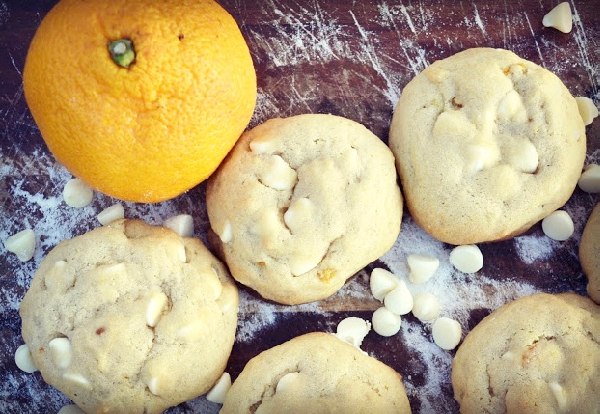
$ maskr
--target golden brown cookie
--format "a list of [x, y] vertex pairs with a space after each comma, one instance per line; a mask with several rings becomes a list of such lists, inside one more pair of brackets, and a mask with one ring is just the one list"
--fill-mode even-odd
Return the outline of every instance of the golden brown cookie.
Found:
[[506, 50], [475, 47], [435, 62], [409, 82], [403, 91], [392, 119], [389, 144], [395, 156], [407, 205], [416, 222], [437, 239], [455, 245], [471, 244], [508, 238], [523, 232], [565, 203], [571, 195], [580, 176], [586, 152], [585, 128], [575, 100], [561, 81], [549, 71]]
[[228, 157], [209, 181], [207, 192], [207, 208], [212, 230], [220, 237], [218, 250], [222, 251], [232, 274], [236, 280], [256, 290], [265, 298], [286, 304], [296, 304], [314, 301], [330, 296], [342, 287], [345, 281], [362, 268], [385, 253], [394, 243], [399, 233], [402, 213], [402, 200], [397, 182], [393, 155], [386, 145], [362, 125], [339, 116], [308, 114], [282, 119], [272, 119], [244, 134]]
[[181, 237], [169, 229], [151, 226], [136, 220], [118, 220], [109, 225], [60, 243], [43, 260], [21, 305], [22, 334], [45, 381], [63, 392], [87, 413], [159, 413], [167, 408], [205, 393], [223, 372], [234, 342], [237, 319], [238, 295], [234, 282], [223, 265], [212, 256], [199, 240]]
[[455, 398], [459, 402], [461, 413], [512, 413], [516, 414], [537, 413], [568, 413], [591, 414], [600, 412], [600, 307], [587, 298], [573, 293], [553, 294], [541, 293], [521, 298], [504, 305], [483, 319], [466, 337], [457, 352], [452, 367], [452, 382]]
[[339, 413], [349, 414], [370, 413], [377, 414], [410, 413], [411, 409], [399, 374], [381, 362], [365, 354], [355, 347], [328, 333], [314, 332], [297, 337], [285, 343], [263, 352], [249, 361], [228, 392], [220, 414], [267, 413], [312, 414]]
[[600, 203], [597, 203], [592, 212], [587, 222], [582, 235], [579, 248], [579, 257], [582, 268], [588, 279], [587, 291], [589, 296], [597, 303], [600, 304]]

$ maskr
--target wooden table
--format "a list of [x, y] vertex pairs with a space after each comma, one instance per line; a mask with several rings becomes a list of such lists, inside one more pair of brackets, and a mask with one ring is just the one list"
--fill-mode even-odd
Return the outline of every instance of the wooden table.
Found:
[[[259, 90], [258, 100], [251, 127], [273, 117], [284, 117], [304, 113], [333, 113], [361, 122], [386, 142], [393, 109], [404, 86], [430, 63], [470, 47], [484, 46], [509, 49], [557, 74], [574, 96], [587, 96], [599, 102], [600, 0], [573, 2], [574, 16], [573, 32], [566, 34], [542, 26], [542, 17], [559, 2], [554, 0], [456, 1], [403, 1], [381, 0], [376, 2], [312, 0], [308, 2], [220, 0], [222, 5], [237, 19], [255, 61]], [[484, 268], [473, 276], [454, 271], [447, 258], [452, 247], [436, 241], [419, 229], [405, 211], [402, 231], [393, 250], [350, 280], [340, 292], [325, 301], [290, 308], [263, 301], [259, 296], [242, 287], [237, 339], [227, 369], [234, 379], [249, 359], [262, 351], [308, 331], [334, 331], [338, 321], [350, 315], [369, 319], [379, 304], [368, 291], [368, 275], [374, 266], [385, 267], [406, 278], [405, 257], [411, 253], [436, 254], [441, 262], [440, 271], [425, 287], [413, 287], [413, 291], [428, 290], [439, 296], [443, 314], [459, 319], [465, 333], [493, 309], [510, 300], [536, 291], [559, 292], [572, 290], [584, 295], [586, 282], [577, 259], [578, 243], [586, 220], [599, 196], [576, 190], [565, 208], [575, 222], [575, 234], [563, 243], [545, 238], [538, 223], [525, 235], [507, 241], [480, 245], [485, 258]], [[64, 205], [60, 192], [71, 175], [50, 156], [24, 101], [21, 76], [28, 45], [41, 19], [54, 1], [0, 1], [0, 240], [30, 226], [36, 231], [38, 246], [33, 260], [22, 264], [11, 254], [0, 248], [0, 412], [15, 413], [55, 412], [69, 400], [42, 381], [40, 374], [24, 374], [15, 367], [13, 356], [21, 342], [18, 306], [42, 257], [61, 240], [78, 235], [98, 226], [94, 215], [117, 201], [96, 192], [92, 206], [75, 210]], [[450, 366], [454, 352], [442, 351], [431, 342], [430, 327], [407, 314], [398, 335], [385, 339], [372, 332], [366, 338], [362, 349], [401, 372], [414, 413], [458, 412], [450, 382]], [[209, 227], [204, 203], [205, 184], [173, 200], [153, 205], [124, 203], [127, 218], [138, 217], [156, 225], [174, 214], [187, 213], [194, 215], [196, 235], [205, 241]], [[220, 406], [200, 398], [171, 409], [169, 413], [217, 412]], [[600, 161], [600, 120], [588, 127], [588, 163]]]

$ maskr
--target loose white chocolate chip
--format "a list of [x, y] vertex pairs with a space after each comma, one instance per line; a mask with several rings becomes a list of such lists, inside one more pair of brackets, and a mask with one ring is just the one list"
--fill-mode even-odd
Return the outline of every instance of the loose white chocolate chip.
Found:
[[85, 414], [85, 412], [81, 410], [78, 406], [74, 404], [70, 404], [70, 405], [63, 406], [58, 412], [57, 414]]
[[66, 369], [70, 365], [72, 358], [72, 348], [70, 340], [67, 338], [62, 337], [60, 338], [56, 338], [50, 341], [48, 345], [50, 350], [51, 357], [54, 364], [60, 369]]
[[437, 270], [439, 266], [439, 259], [429, 256], [417, 254], [412, 254], [407, 257], [407, 263], [410, 270], [409, 279], [412, 283], [419, 284], [426, 283], [433, 275]]
[[278, 382], [276, 388], [276, 393], [280, 393], [287, 389], [289, 389], [290, 385], [294, 383], [297, 379], [300, 374], [299, 372], [292, 372], [285, 374]]
[[223, 404], [227, 393], [231, 387], [232, 383], [230, 373], [224, 372], [216, 383], [206, 395], [206, 400], [216, 403]]
[[572, 29], [572, 15], [570, 6], [568, 2], [562, 2], [555, 7], [547, 14], [543, 17], [542, 22], [543, 26], [548, 27], [552, 27], [564, 33], [569, 33]]
[[63, 379], [73, 383], [87, 389], [92, 389], [92, 386], [89, 380], [84, 377], [83, 375], [76, 373], [64, 373], [63, 375]]
[[262, 154], [271, 153], [275, 151], [277, 146], [277, 139], [267, 138], [262, 137], [258, 137], [253, 140], [249, 143], [250, 150], [254, 153], [258, 154]]
[[103, 225], [107, 225], [116, 220], [124, 218], [124, 207], [118, 203], [104, 209], [96, 216], [99, 222]]
[[462, 245], [454, 248], [450, 254], [449, 260], [455, 268], [464, 273], [474, 273], [480, 270], [483, 266], [483, 256], [479, 248], [475, 245]]
[[552, 382], [548, 384], [557, 402], [558, 408], [558, 413], [566, 412], [567, 404], [567, 400], [566, 393], [564, 389], [561, 385], [556, 382]]
[[542, 231], [549, 237], [558, 241], [563, 241], [568, 239], [574, 232], [574, 224], [571, 218], [567, 212], [563, 210], [556, 210], [542, 220]]
[[147, 305], [145, 319], [146, 317], [146, 324], [150, 327], [155, 327], [159, 321], [165, 308], [167, 307], [168, 301], [166, 294], [161, 291], [155, 291], [150, 293], [150, 297]]
[[194, 225], [192, 216], [187, 214], [182, 214], [170, 218], [164, 221], [163, 226], [170, 229], [174, 231], [178, 234], [183, 237], [192, 237], [194, 230]]
[[370, 330], [371, 326], [370, 322], [358, 317], [349, 317], [344, 319], [338, 324], [336, 332], [336, 337], [360, 349], [363, 340]]
[[17, 348], [14, 358], [16, 366], [22, 371], [28, 373], [32, 373], [38, 371], [37, 367], [36, 367], [29, 348], [25, 343]]
[[508, 163], [514, 168], [519, 171], [527, 173], [534, 173], [538, 167], [539, 159], [537, 150], [532, 142], [528, 140], [524, 140], [508, 155]]
[[290, 206], [284, 214], [284, 222], [289, 229], [292, 233], [297, 232], [303, 228], [306, 222], [312, 215], [314, 206], [311, 201], [307, 198], [298, 198], [291, 202]]
[[440, 317], [432, 324], [432, 334], [434, 342], [443, 349], [448, 350], [454, 349], [460, 341], [462, 333], [461, 325], [456, 320], [446, 317]]
[[227, 219], [222, 230], [218, 235], [223, 243], [227, 243], [231, 241], [233, 239], [232, 226], [230, 221], [228, 220]]
[[63, 192], [63, 197], [67, 205], [71, 207], [79, 208], [84, 207], [90, 204], [93, 198], [93, 190], [82, 181], [79, 179], [75, 178], [68, 181], [65, 186]]
[[591, 124], [596, 117], [597, 117], [599, 113], [598, 109], [590, 98], [586, 97], [576, 97], [575, 99], [577, 103], [578, 109], [583, 121], [586, 126]]
[[373, 314], [372, 318], [373, 330], [378, 334], [382, 336], [388, 337], [394, 335], [399, 332], [401, 324], [401, 317], [395, 314], [388, 309], [384, 307], [379, 307]]
[[384, 306], [389, 310], [398, 315], [403, 315], [407, 314], [412, 310], [413, 304], [413, 298], [404, 281], [400, 281], [397, 287], [387, 293], [384, 299]]
[[291, 168], [281, 156], [277, 155], [273, 155], [269, 158], [267, 169], [261, 177], [261, 182], [271, 188], [278, 190], [284, 190], [293, 188], [297, 181], [297, 174], [295, 170]]
[[14, 235], [9, 237], [4, 243], [5, 248], [10, 252], [14, 253], [20, 261], [24, 262], [28, 261], [33, 257], [35, 250], [35, 235], [34, 231], [30, 229], [26, 229]]
[[371, 274], [370, 279], [370, 288], [374, 298], [378, 300], [383, 301], [386, 295], [392, 290], [397, 287], [400, 281], [395, 275], [388, 271], [384, 269], [380, 268], [374, 268]]
[[600, 165], [594, 164], [589, 164], [585, 169], [580, 178], [578, 182], [579, 187], [584, 191], [590, 193], [600, 193]]
[[440, 311], [440, 305], [438, 300], [436, 296], [431, 293], [427, 292], [420, 292], [415, 295], [413, 299], [414, 302], [412, 310], [413, 315], [422, 321], [430, 321], [434, 319], [439, 315]]

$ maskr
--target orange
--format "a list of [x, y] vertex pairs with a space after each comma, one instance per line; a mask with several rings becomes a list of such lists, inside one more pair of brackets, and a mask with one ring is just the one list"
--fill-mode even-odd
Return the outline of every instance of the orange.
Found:
[[[177, 196], [206, 179], [219, 165], [246, 127], [253, 113], [257, 91], [255, 71], [248, 47], [233, 17], [212, 0], [157, 1], [153, 0], [62, 0], [45, 16], [30, 45], [23, 74], [25, 96], [31, 112], [50, 151], [70, 172], [93, 188], [119, 199], [138, 202], [157, 202]], [[118, 60], [119, 54], [135, 60], [129, 65]], [[127, 47], [127, 41], [131, 42], [131, 51]]]

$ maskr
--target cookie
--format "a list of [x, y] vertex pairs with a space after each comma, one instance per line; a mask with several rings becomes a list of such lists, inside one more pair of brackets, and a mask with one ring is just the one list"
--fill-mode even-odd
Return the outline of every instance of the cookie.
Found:
[[21, 305], [22, 334], [45, 381], [59, 389], [87, 413], [159, 413], [167, 408], [205, 393], [223, 373], [234, 342], [237, 321], [238, 295], [235, 284], [223, 264], [213, 257], [198, 239], [181, 237], [169, 229], [151, 226], [136, 220], [118, 220], [109, 225], [60, 243], [43, 260]]
[[435, 238], [451, 244], [460, 245], [505, 239], [521, 233], [564, 204], [573, 192], [581, 173], [586, 151], [585, 127], [575, 100], [561, 81], [551, 72], [506, 50], [485, 48], [469, 49], [442, 60], [436, 61], [406, 85], [393, 115], [389, 136], [389, 144], [396, 157], [397, 166], [407, 207], [417, 223]]
[[402, 213], [402, 200], [396, 177], [393, 154], [383, 142], [363, 126], [351, 120], [331, 115], [308, 114], [282, 119], [273, 119], [246, 132], [214, 175], [210, 178], [207, 189], [207, 209], [212, 230], [219, 236], [217, 250], [222, 252], [234, 279], [258, 291], [264, 298], [285, 304], [299, 304], [326, 298], [341, 288], [346, 280], [369, 263], [383, 255], [394, 243], [399, 233]]
[[592, 212], [587, 222], [582, 235], [579, 248], [579, 257], [582, 268], [588, 279], [587, 291], [590, 298], [592, 298], [596, 303], [600, 304], [600, 203], [597, 203]]
[[411, 409], [399, 374], [383, 363], [365, 354], [357, 348], [327, 333], [314, 332], [297, 337], [283, 344], [265, 351], [250, 360], [235, 381], [226, 396], [221, 414], [262, 413], [309, 413], [313, 414], [326, 413], [370, 413], [377, 414], [410, 413]]
[[452, 367], [452, 386], [462, 414], [473, 413], [565, 413], [592, 414], [600, 411], [600, 321], [600, 307], [587, 298], [573, 293], [553, 294], [539, 293], [513, 301], [501, 307], [482, 320], [466, 337], [457, 352]]

